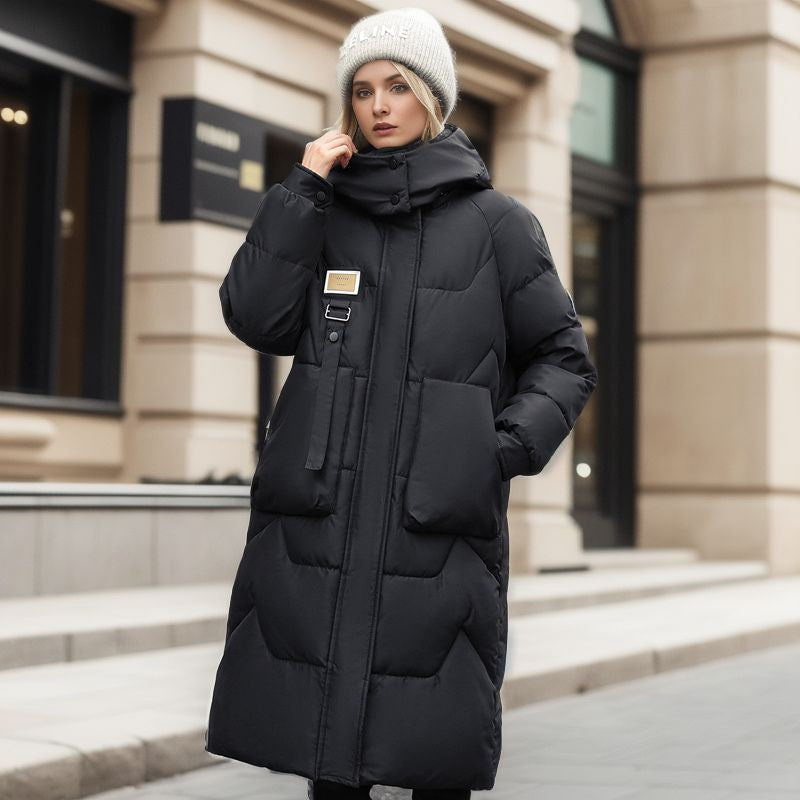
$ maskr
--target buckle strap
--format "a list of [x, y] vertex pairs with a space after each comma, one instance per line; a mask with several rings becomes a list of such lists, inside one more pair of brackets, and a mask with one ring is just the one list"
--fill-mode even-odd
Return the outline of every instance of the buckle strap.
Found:
[[[313, 411], [310, 439], [305, 468], [315, 470], [320, 469], [323, 465], [327, 449], [337, 376], [345, 325], [351, 314], [350, 300], [337, 300], [336, 304], [328, 302], [325, 312], [325, 318], [332, 321], [326, 326], [321, 366]], [[331, 312], [332, 307], [346, 310], [346, 314], [339, 316]]]
[[[351, 309], [349, 306], [349, 301], [345, 304], [336, 304], [329, 302], [326, 307], [325, 313], [325, 317], [329, 319], [345, 321], [349, 320]], [[330, 312], [332, 306], [335, 308], [339, 308], [346, 309], [346, 316], [342, 317], [337, 317], [334, 312], [332, 316]]]

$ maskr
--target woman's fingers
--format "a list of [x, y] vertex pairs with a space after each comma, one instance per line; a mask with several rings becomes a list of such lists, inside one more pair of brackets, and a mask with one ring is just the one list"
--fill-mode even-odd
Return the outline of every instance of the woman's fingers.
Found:
[[336, 131], [327, 131], [315, 140], [306, 144], [302, 164], [317, 173], [325, 179], [333, 165], [338, 162], [344, 167], [348, 164], [354, 152], [358, 152], [351, 137], [344, 133]]

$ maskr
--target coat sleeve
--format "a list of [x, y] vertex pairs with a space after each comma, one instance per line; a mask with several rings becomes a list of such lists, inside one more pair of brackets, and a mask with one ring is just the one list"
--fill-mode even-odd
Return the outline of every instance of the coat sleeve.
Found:
[[540, 223], [533, 213], [513, 197], [512, 205], [492, 228], [500, 276], [507, 336], [507, 350], [516, 380], [515, 389], [495, 419], [500, 464], [504, 479], [508, 480], [517, 475], [535, 475], [541, 471], [570, 432], [597, 383], [597, 370], [589, 355], [587, 341], [570, 295], [561, 283]]
[[271, 186], [263, 197], [244, 241], [234, 255], [228, 271], [219, 289], [223, 318], [230, 332], [250, 347], [265, 354], [290, 355], [294, 353], [303, 329], [306, 292], [309, 285], [317, 276], [317, 264], [323, 248], [325, 225], [333, 199], [333, 184], [297, 161], [284, 180]]

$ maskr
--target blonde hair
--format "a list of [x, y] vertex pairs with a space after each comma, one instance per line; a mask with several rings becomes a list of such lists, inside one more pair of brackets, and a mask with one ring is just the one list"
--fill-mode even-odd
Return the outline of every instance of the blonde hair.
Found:
[[[419, 75], [403, 64], [389, 60], [400, 74], [416, 97], [427, 111], [427, 120], [421, 136], [423, 142], [428, 141], [440, 133], [444, 128], [441, 105], [429, 86]], [[343, 106], [336, 120], [332, 126], [324, 129], [324, 131], [337, 130], [349, 135], [357, 148], [361, 148], [369, 144], [359, 126], [350, 101]]]

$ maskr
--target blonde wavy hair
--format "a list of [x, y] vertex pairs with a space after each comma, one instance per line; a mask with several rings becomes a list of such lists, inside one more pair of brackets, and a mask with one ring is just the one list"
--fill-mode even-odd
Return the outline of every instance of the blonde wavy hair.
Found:
[[[419, 101], [427, 111], [427, 120], [421, 136], [423, 142], [428, 141], [436, 136], [444, 129], [444, 125], [441, 105], [429, 86], [420, 76], [403, 64], [391, 60], [392, 64], [400, 74]], [[369, 143], [359, 126], [352, 106], [352, 102], [348, 102], [341, 110], [333, 125], [323, 130], [327, 132], [333, 130], [349, 134], [356, 147], [360, 149]]]

